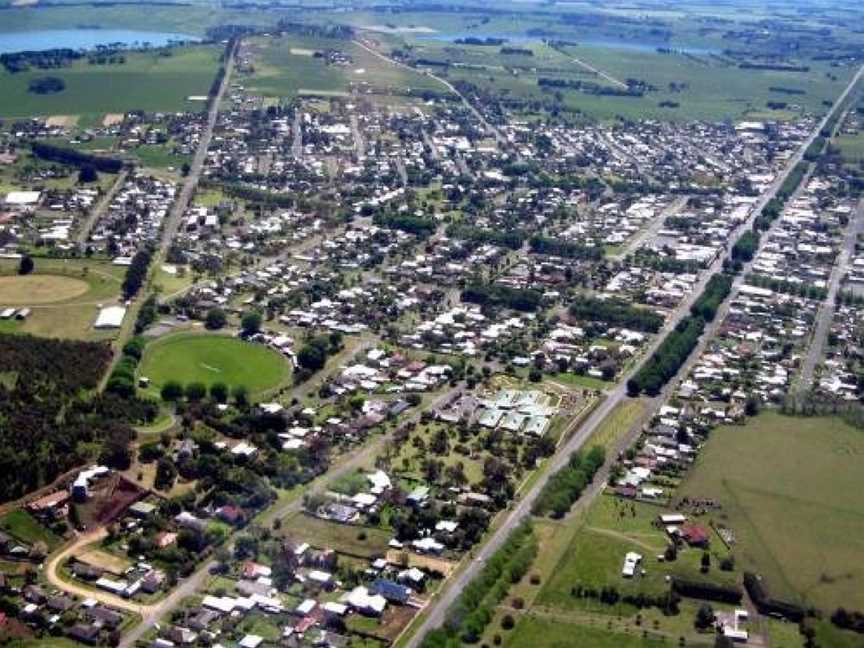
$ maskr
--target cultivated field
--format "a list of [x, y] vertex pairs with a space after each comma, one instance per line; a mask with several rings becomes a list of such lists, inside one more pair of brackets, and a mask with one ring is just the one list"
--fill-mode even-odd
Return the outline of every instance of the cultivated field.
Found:
[[694, 469], [679, 491], [679, 496], [708, 497], [719, 501], [724, 508], [713, 517], [732, 529], [737, 540], [734, 552], [740, 566], [763, 574], [773, 595], [787, 597], [831, 611], [841, 605], [854, 609], [864, 609], [864, 570], [860, 558], [864, 550], [864, 507], [860, 495], [864, 482], [861, 462], [864, 455], [864, 433], [835, 418], [792, 418], [773, 413], [763, 413], [743, 426], [719, 428], [713, 432]]
[[140, 375], [151, 378], [153, 389], [157, 392], [167, 381], [174, 380], [183, 383], [200, 382], [208, 386], [219, 381], [231, 387], [243, 385], [254, 395], [276, 387], [286, 381], [290, 373], [287, 361], [278, 354], [265, 346], [250, 343], [228, 336], [180, 333], [153, 342], [148, 346], [140, 367]]

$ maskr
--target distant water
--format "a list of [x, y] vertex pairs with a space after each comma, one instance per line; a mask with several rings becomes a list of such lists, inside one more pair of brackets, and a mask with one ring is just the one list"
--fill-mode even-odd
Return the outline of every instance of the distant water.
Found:
[[522, 32], [485, 32], [481, 33], [469, 31], [465, 32], [441, 32], [417, 34], [413, 36], [419, 40], [430, 40], [452, 42], [460, 39], [471, 38], [485, 39], [486, 38], [503, 39], [512, 44], [524, 43], [532, 41], [536, 42], [544, 38], [552, 40], [559, 39], [574, 42], [579, 45], [600, 47], [645, 52], [654, 52], [659, 48], [670, 48], [696, 55], [706, 55], [720, 52], [716, 50], [703, 48], [683, 47], [663, 41], [644, 41], [593, 35], [579, 35], [578, 32], [565, 35], [550, 33], [542, 35], [533, 35]]
[[43, 30], [24, 32], [0, 32], [0, 54], [24, 51], [37, 51], [62, 48], [91, 50], [101, 45], [119, 44], [124, 47], [163, 46], [175, 41], [201, 41], [198, 37], [178, 33], [115, 29], [89, 29], [69, 29]]

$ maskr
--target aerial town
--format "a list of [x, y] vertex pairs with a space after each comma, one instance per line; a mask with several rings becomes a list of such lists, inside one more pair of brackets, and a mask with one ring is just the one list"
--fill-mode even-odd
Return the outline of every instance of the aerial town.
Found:
[[10, 646], [446, 648], [864, 647], [864, 435], [864, 38], [848, 26], [863, 16], [855, 4], [804, 4], [789, 12], [740, 0], [718, 7], [657, 2], [443, 4], [350, 2], [343, 7], [278, 3], [53, 3], [0, 1], [0, 111], [0, 642]]

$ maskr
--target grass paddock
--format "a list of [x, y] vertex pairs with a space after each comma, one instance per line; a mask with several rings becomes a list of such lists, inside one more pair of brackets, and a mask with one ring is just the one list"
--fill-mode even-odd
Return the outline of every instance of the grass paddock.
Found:
[[831, 612], [841, 605], [851, 609], [864, 609], [864, 567], [859, 557], [864, 554], [864, 503], [859, 496], [864, 484], [861, 460], [864, 455], [864, 431], [853, 428], [838, 418], [792, 418], [768, 411], [748, 421], [746, 425], [723, 427], [714, 430], [696, 465], [679, 490], [679, 496], [710, 497], [721, 502], [723, 509], [713, 515], [715, 521], [729, 526], [736, 536], [735, 555], [739, 565], [763, 575], [773, 596], [790, 598]]

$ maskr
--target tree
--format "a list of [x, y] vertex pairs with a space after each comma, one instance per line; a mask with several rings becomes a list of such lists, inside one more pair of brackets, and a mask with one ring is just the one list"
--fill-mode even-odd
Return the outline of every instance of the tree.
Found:
[[211, 385], [209, 390], [211, 398], [218, 403], [223, 403], [227, 402], [229, 394], [229, 387], [224, 383], [218, 382]]
[[300, 366], [311, 371], [316, 371], [322, 369], [326, 362], [326, 352], [319, 346], [311, 344], [305, 344], [298, 353], [297, 359]]
[[227, 314], [220, 308], [212, 308], [206, 313], [205, 324], [206, 328], [210, 330], [217, 330], [225, 327], [227, 323]]
[[161, 396], [164, 401], [175, 401], [179, 400], [183, 397], [184, 391], [183, 385], [179, 381], [169, 380], [163, 386], [161, 390]]
[[20, 275], [28, 275], [34, 271], [35, 265], [33, 259], [28, 254], [23, 254], [19, 262], [18, 273]]
[[98, 175], [97, 171], [95, 167], [89, 164], [88, 164], [81, 167], [79, 171], [78, 178], [78, 182], [83, 184], [86, 183], [92, 183], [98, 181]]
[[262, 322], [262, 315], [257, 311], [248, 311], [242, 315], [241, 326], [242, 331], [245, 336], [251, 336], [256, 334], [260, 331]]
[[234, 387], [232, 391], [232, 395], [237, 405], [242, 407], [248, 404], [249, 397], [248, 396], [248, 388], [243, 385], [239, 385]]
[[200, 382], [192, 382], [187, 385], [185, 389], [185, 395], [188, 400], [193, 402], [197, 402], [201, 400], [206, 396], [207, 392], [206, 386]]
[[712, 607], [707, 603], [700, 606], [697, 612], [694, 624], [697, 629], [704, 630], [708, 628], [713, 624], [715, 617]]
[[181, 167], [181, 173], [183, 177], [184, 177], [188, 176], [191, 170], [190, 164], [188, 162], [184, 162]]
[[171, 489], [176, 478], [177, 472], [175, 467], [172, 461], [166, 457], [161, 457], [157, 463], [157, 468], [154, 483], [154, 487], [159, 490], [166, 491]]
[[706, 574], [709, 570], [711, 561], [710, 558], [710, 554], [706, 551], [707, 552], [703, 552], [701, 559], [701, 571]]

